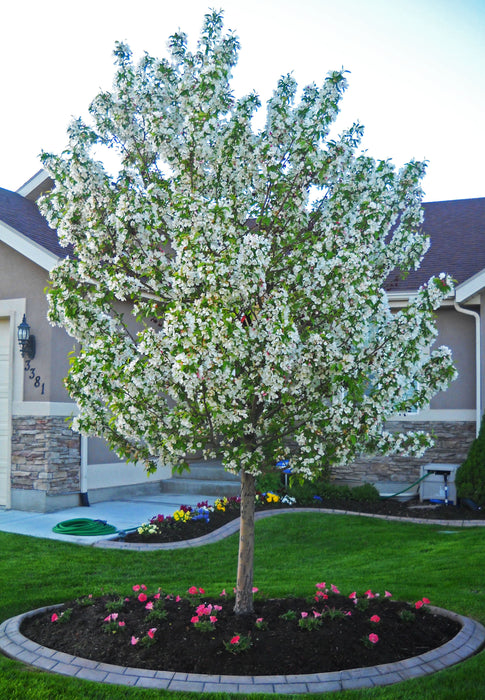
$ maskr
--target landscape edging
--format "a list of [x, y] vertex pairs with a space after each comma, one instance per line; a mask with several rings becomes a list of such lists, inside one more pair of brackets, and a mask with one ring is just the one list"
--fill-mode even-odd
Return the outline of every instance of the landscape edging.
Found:
[[418, 656], [392, 663], [328, 673], [267, 676], [228, 676], [159, 671], [118, 666], [85, 659], [44, 647], [23, 636], [19, 630], [23, 619], [47, 611], [57, 609], [61, 605], [53, 605], [26, 612], [0, 623], [0, 651], [7, 656], [37, 669], [71, 677], [111, 684], [189, 692], [266, 693], [296, 694], [330, 692], [341, 690], [379, 687], [430, 674], [456, 664], [477, 653], [485, 642], [485, 627], [471, 619], [435, 606], [428, 606], [433, 613], [450, 617], [463, 625], [460, 631], [444, 645]]
[[[91, 546], [100, 548], [113, 549], [121, 549], [137, 551], [146, 551], [180, 549], [188, 548], [217, 542], [239, 530], [240, 517], [238, 517], [220, 528], [202, 536], [188, 540], [160, 543], [125, 542], [114, 539], [105, 539], [94, 542]], [[402, 517], [333, 509], [296, 507], [298, 508], [286, 508], [257, 511], [255, 515], [255, 520], [261, 519], [275, 515], [294, 513], [317, 513], [341, 515], [350, 515], [375, 518], [390, 521], [398, 521], [417, 524], [429, 524], [450, 527], [462, 527], [485, 526], [485, 520], [446, 520]]]

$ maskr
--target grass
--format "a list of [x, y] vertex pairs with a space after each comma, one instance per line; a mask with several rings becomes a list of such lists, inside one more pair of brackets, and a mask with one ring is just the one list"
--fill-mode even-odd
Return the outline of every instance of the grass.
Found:
[[[371, 589], [377, 591], [390, 590], [396, 598], [413, 601], [425, 596], [434, 604], [471, 617], [485, 624], [485, 565], [484, 530], [480, 528], [463, 528], [388, 522], [369, 518], [308, 513], [280, 515], [257, 522], [256, 528], [255, 584], [266, 596], [309, 595], [317, 581], [333, 582], [344, 592]], [[145, 583], [149, 589], [161, 586], [166, 590], [183, 593], [192, 585], [203, 586], [208, 594], [215, 594], [234, 585], [237, 561], [237, 534], [217, 544], [188, 550], [145, 553], [103, 550], [0, 532], [0, 620], [28, 610], [87, 594], [115, 590], [121, 594], [129, 592], [134, 583]], [[66, 678], [29, 669], [21, 664], [0, 656], [0, 696], [14, 700], [47, 700], [53, 697], [105, 700], [129, 698], [135, 700], [195, 700], [196, 694], [117, 687]], [[344, 700], [372, 698], [399, 700], [421, 699], [478, 700], [485, 697], [485, 650], [462, 664], [429, 677], [369, 691], [348, 691], [338, 694]], [[240, 700], [244, 698], [297, 698], [302, 696], [247, 696], [228, 694], [206, 694], [206, 700]], [[305, 697], [329, 699], [324, 694]]]

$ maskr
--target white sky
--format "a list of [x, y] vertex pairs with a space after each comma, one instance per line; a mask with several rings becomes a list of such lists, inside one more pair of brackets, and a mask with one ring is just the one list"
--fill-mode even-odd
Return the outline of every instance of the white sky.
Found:
[[37, 156], [41, 150], [60, 152], [66, 144], [66, 128], [72, 116], [86, 116], [88, 104], [101, 89], [110, 89], [114, 72], [112, 54], [115, 40], [127, 41], [137, 57], [144, 51], [156, 56], [165, 55], [167, 37], [181, 27], [194, 47], [205, 14], [210, 6], [225, 9], [225, 25], [240, 37], [241, 50], [232, 85], [237, 96], [256, 89], [264, 102], [270, 95], [280, 75], [292, 71], [300, 85], [322, 81], [328, 70], [344, 67], [351, 72], [339, 123], [343, 128], [358, 119], [366, 128], [363, 145], [374, 158], [390, 158], [399, 166], [413, 157], [430, 161], [424, 187], [427, 201], [485, 196], [484, 164], [485, 160], [484, 118], [485, 112], [485, 0], [277, 0], [80, 0], [28, 0], [3, 4], [0, 31], [0, 187], [15, 190], [41, 167]]

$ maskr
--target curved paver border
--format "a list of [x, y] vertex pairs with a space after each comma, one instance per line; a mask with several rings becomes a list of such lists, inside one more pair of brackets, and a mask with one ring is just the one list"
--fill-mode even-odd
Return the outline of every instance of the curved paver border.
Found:
[[329, 673], [267, 676], [236, 676], [212, 675], [159, 671], [117, 666], [85, 659], [44, 647], [23, 636], [20, 632], [20, 626], [24, 618], [61, 607], [55, 605], [37, 609], [6, 620], [0, 626], [0, 651], [12, 658], [37, 669], [72, 677], [104, 683], [179, 691], [243, 693], [271, 693], [290, 694], [317, 693], [384, 686], [430, 674], [458, 663], [476, 653], [485, 642], [485, 628], [474, 620], [440, 608], [430, 606], [431, 611], [451, 618], [460, 622], [463, 626], [456, 636], [444, 645], [424, 654], [393, 663]]
[[[146, 551], [180, 549], [203, 545], [219, 541], [239, 530], [240, 519], [239, 516], [217, 530], [202, 536], [188, 540], [164, 543], [139, 543], [125, 542], [112, 539], [106, 539], [96, 542], [91, 545], [99, 548], [122, 549], [137, 551]], [[294, 513], [316, 513], [370, 517], [382, 520], [407, 522], [417, 524], [427, 524], [450, 527], [460, 527], [485, 526], [485, 520], [448, 520], [402, 517], [333, 509], [311, 508], [283, 508], [264, 511], [255, 512], [255, 520], [261, 519], [275, 515]]]

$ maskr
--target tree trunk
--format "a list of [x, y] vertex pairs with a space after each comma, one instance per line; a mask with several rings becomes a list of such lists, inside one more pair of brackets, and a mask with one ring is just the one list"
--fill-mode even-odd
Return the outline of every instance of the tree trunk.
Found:
[[234, 612], [241, 615], [253, 613], [253, 593], [254, 547], [254, 534], [255, 490], [255, 477], [242, 470], [241, 475], [241, 490], [239, 546], [236, 594]]

